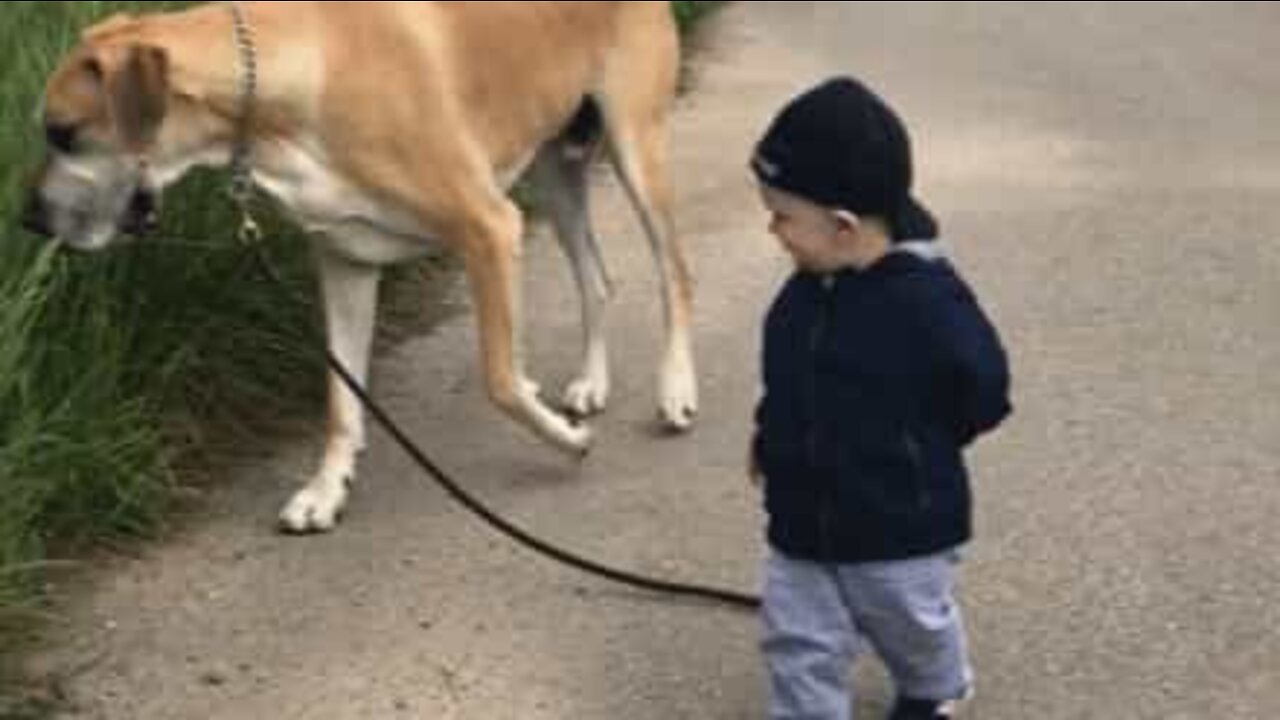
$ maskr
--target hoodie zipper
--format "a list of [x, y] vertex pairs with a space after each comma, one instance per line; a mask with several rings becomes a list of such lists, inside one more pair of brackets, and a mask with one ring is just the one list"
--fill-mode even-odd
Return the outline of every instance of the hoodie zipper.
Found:
[[[836, 280], [835, 276], [824, 276], [820, 281], [820, 311], [810, 331], [809, 343], [810, 355], [810, 379], [808, 436], [807, 442], [810, 465], [816, 472], [819, 468], [818, 403], [819, 399], [818, 356], [827, 332], [834, 306], [834, 289]], [[833, 511], [837, 493], [834, 479], [828, 479], [821, 489], [819, 512], [819, 551], [824, 558], [834, 558], [833, 526], [834, 522]]]

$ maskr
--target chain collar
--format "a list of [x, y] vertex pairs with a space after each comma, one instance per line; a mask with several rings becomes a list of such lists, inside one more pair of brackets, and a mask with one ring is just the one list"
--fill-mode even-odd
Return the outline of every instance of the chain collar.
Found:
[[231, 176], [230, 194], [241, 215], [240, 239], [247, 241], [257, 240], [261, 234], [257, 224], [250, 213], [253, 185], [251, 165], [251, 131], [254, 118], [258, 81], [258, 64], [254, 33], [243, 2], [230, 1], [226, 3], [232, 18], [234, 40], [239, 58], [237, 108], [230, 160]]

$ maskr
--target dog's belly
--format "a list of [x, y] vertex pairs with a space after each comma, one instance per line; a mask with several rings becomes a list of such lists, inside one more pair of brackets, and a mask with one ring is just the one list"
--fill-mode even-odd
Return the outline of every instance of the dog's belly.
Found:
[[388, 207], [343, 179], [317, 158], [317, 154], [294, 148], [278, 151], [268, 171], [256, 173], [255, 179], [264, 189], [282, 203], [308, 232], [320, 234], [318, 241], [324, 247], [355, 262], [377, 265], [386, 265], [420, 258], [438, 249], [437, 232], [423, 226], [406, 212]]
[[314, 239], [320, 246], [350, 261], [369, 265], [384, 266], [419, 259], [432, 253], [439, 247], [439, 243], [430, 237], [421, 236], [404, 236], [388, 233], [380, 227], [362, 219], [353, 219], [339, 222], [307, 223], [307, 229], [315, 234]]

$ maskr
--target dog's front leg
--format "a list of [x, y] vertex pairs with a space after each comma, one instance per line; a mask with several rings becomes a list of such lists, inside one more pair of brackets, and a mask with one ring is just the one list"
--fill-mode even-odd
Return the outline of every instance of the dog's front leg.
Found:
[[539, 397], [537, 385], [526, 376], [522, 360], [520, 280], [520, 248], [522, 225], [519, 211], [505, 198], [494, 198], [466, 224], [462, 240], [465, 265], [476, 308], [487, 389], [493, 402], [509, 415], [557, 447], [576, 455], [585, 455], [590, 445], [590, 431], [584, 426], [574, 426], [564, 417], [550, 409]]
[[[356, 457], [365, 445], [364, 418], [362, 406], [336, 374], [330, 371], [328, 394], [328, 420], [322, 465], [306, 485], [294, 495], [279, 516], [285, 531], [301, 533], [330, 531], [335, 526], [345, 506], [355, 474]], [[317, 261], [324, 302], [329, 347], [332, 353], [362, 385], [366, 383], [375, 318], [377, 294], [380, 271], [376, 266], [353, 263], [323, 249], [316, 249]]]

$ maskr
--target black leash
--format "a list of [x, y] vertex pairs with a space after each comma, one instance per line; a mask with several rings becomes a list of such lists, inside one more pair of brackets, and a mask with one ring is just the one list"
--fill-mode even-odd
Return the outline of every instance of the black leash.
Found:
[[[322, 347], [329, 367], [403, 450], [452, 498], [495, 530], [521, 545], [552, 560], [597, 577], [630, 587], [671, 596], [699, 599], [743, 610], [756, 610], [761, 606], [759, 597], [738, 592], [651, 578], [612, 568], [557, 547], [536, 537], [502, 517], [465, 490], [432, 460], [401, 428], [353, 376], [321, 339], [316, 343]], [[288, 294], [287, 285], [271, 263], [262, 242], [247, 242], [257, 268], [261, 274]], [[254, 229], [246, 233], [242, 227], [242, 240], [258, 240], [257, 225], [245, 225]]]

